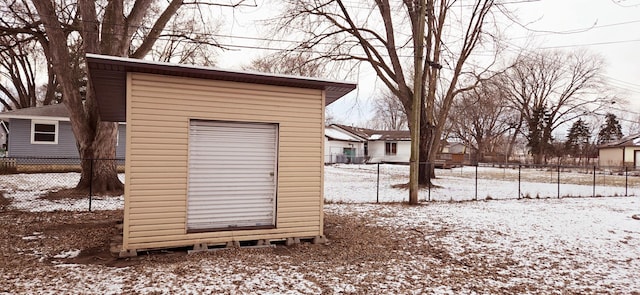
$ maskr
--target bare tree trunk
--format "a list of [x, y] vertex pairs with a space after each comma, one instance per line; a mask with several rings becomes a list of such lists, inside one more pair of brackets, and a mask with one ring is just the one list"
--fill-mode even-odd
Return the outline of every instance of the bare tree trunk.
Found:
[[412, 122], [411, 137], [410, 179], [410, 187], [409, 204], [418, 204], [420, 153], [421, 136], [420, 135], [422, 127], [421, 118], [424, 111], [424, 86], [421, 82], [423, 81], [423, 71], [420, 69], [424, 60], [424, 45], [426, 5], [425, 0], [420, 0], [416, 8], [416, 19], [412, 19], [414, 28], [413, 44], [414, 42], [414, 83], [411, 118]]
[[124, 186], [117, 176], [117, 162], [115, 158], [116, 153], [115, 149], [116, 145], [115, 141], [118, 128], [118, 124], [110, 122], [101, 122], [96, 136], [91, 145], [86, 147], [79, 152], [82, 158], [82, 167], [81, 178], [75, 189], [86, 191], [90, 189], [93, 193], [104, 195], [118, 195], [123, 193]]
[[[418, 181], [419, 185], [424, 186], [432, 186], [431, 179], [435, 179], [435, 168], [433, 160], [431, 160], [429, 155], [430, 147], [434, 140], [434, 131], [435, 127], [429, 124], [425, 118], [422, 122], [420, 137], [420, 154], [419, 177]], [[425, 115], [423, 111], [423, 116]]]

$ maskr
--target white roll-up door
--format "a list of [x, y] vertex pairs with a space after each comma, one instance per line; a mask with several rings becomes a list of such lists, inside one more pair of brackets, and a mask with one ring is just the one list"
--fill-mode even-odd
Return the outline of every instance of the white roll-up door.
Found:
[[230, 229], [246, 227], [275, 226], [275, 214], [277, 167], [276, 159], [278, 126], [274, 124], [211, 121], [192, 120], [190, 124], [189, 141], [189, 165], [187, 230], [194, 231], [213, 229]]

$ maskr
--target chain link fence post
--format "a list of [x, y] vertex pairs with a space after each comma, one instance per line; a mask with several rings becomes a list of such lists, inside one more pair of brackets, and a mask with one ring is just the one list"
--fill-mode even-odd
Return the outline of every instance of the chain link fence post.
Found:
[[628, 196], [628, 166], [625, 166], [625, 197]]
[[432, 166], [428, 163], [427, 162], [427, 167], [428, 185], [428, 200], [430, 203], [431, 199], [431, 170]]
[[521, 193], [521, 169], [522, 165], [520, 164], [518, 164], [518, 199], [520, 199], [522, 194]]
[[560, 165], [558, 165], [557, 168], [557, 196], [559, 200], [560, 198]]
[[478, 163], [476, 163], [475, 168], [475, 199], [477, 202], [478, 198]]
[[593, 169], [593, 195], [591, 196], [595, 197], [596, 187], [596, 167], [594, 164]]
[[377, 176], [376, 193], [376, 203], [379, 203], [379, 194], [380, 176], [380, 163], [377, 163]]
[[90, 159], [90, 167], [89, 186], [89, 212], [93, 211], [92, 210], [92, 197], [93, 193], [92, 189], [93, 181], [94, 165], [93, 160], [94, 162], [94, 159]]

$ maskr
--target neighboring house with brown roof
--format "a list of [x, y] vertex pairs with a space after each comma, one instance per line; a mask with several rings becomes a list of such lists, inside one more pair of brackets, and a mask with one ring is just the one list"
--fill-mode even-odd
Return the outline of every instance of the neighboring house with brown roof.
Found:
[[363, 144], [363, 153], [368, 163], [380, 163], [384, 162], [393, 163], [408, 163], [410, 158], [411, 140], [409, 131], [389, 131], [375, 130], [336, 124], [329, 126], [329, 127], [346, 132], [355, 137], [361, 138], [366, 141]]
[[622, 138], [622, 139], [603, 144], [598, 146], [599, 156], [599, 167], [605, 167], [609, 166], [614, 167], [636, 167], [640, 168], [640, 133], [638, 134], [630, 135]]
[[324, 146], [324, 164], [343, 163], [362, 163], [366, 162], [367, 158], [365, 155], [365, 145], [367, 142], [367, 138], [359, 136], [350, 132], [348, 132], [334, 125], [325, 127]]
[[[358, 155], [360, 155], [360, 142], [362, 145], [362, 153], [366, 163], [409, 163], [411, 151], [411, 138], [410, 131], [406, 130], [390, 131], [378, 130], [335, 124], [325, 127], [325, 163], [361, 163], [356, 161], [347, 162], [343, 161], [327, 161], [330, 159], [340, 159], [340, 154], [347, 154], [340, 150], [350, 143], [355, 147]], [[446, 142], [441, 154], [437, 155], [436, 165], [446, 162], [443, 166], [448, 166], [460, 164], [464, 162], [467, 151], [465, 144], [456, 142], [452, 143]], [[337, 139], [337, 136], [330, 136], [333, 132], [345, 135], [343, 139]], [[357, 140], [358, 144], [354, 144]]]
[[[7, 131], [8, 133], [7, 152], [6, 156], [18, 158], [79, 158], [79, 154], [75, 138], [72, 131], [68, 112], [65, 106], [61, 104], [54, 104], [45, 106], [19, 109], [0, 113], [0, 119], [9, 122]], [[121, 124], [118, 129], [118, 138], [116, 150], [116, 157], [120, 158], [124, 158], [125, 150], [125, 125]], [[35, 160], [29, 160], [31, 164]]]

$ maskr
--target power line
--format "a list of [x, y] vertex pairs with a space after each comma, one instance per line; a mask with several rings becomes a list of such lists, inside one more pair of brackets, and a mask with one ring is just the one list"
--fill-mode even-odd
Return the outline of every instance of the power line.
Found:
[[591, 43], [575, 44], [565, 45], [551, 46], [539, 47], [539, 49], [551, 49], [562, 48], [577, 47], [592, 46], [603, 45], [618, 44], [625, 43], [640, 42], [640, 39], [631, 39], [629, 40], [620, 40], [616, 41], [598, 42]]

